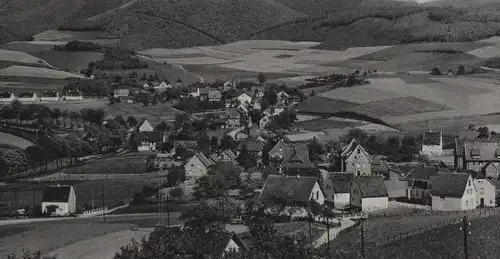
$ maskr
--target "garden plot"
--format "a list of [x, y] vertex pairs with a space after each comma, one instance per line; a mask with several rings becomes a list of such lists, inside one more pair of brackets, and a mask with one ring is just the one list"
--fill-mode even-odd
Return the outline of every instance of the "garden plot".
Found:
[[495, 92], [491, 93], [487, 93], [478, 95], [470, 96], [469, 99], [469, 110], [477, 112], [479, 114], [483, 114], [499, 112], [500, 110], [500, 92]]
[[0, 61], [4, 61], [15, 62], [33, 64], [45, 64], [47, 63], [43, 60], [37, 57], [28, 54], [23, 52], [0, 49]]
[[398, 116], [415, 114], [446, 110], [448, 110], [448, 107], [425, 100], [417, 98], [411, 96], [409, 97], [404, 97], [366, 103], [352, 108], [347, 111], [349, 111], [361, 114], [365, 114], [375, 118], [379, 118], [385, 116]]
[[[53, 255], [59, 258], [72, 259], [93, 259], [97, 258], [104, 259], [113, 259], [117, 251], [123, 246], [129, 244], [132, 239], [139, 241], [144, 237], [148, 237], [153, 230], [149, 228], [147, 229], [142, 229], [132, 230], [130, 229], [108, 234], [96, 237], [91, 239], [78, 242], [50, 252], [49, 255]], [[81, 247], [92, 248], [90, 252], [88, 249], [82, 249]]]
[[1, 132], [0, 133], [0, 144], [2, 144], [17, 147], [23, 149], [27, 148], [27, 147], [35, 145], [30, 141], [19, 137], [17, 137], [17, 136]]
[[390, 99], [402, 97], [406, 96], [387, 91], [374, 88], [369, 85], [364, 85], [360, 86], [346, 87], [339, 88], [326, 92], [319, 94], [320, 96], [332, 99], [341, 100], [360, 104], [365, 103]]
[[6, 68], [0, 70], [0, 76], [5, 76], [28, 77], [47, 78], [56, 79], [77, 78], [81, 78], [83, 79], [87, 77], [80, 75], [52, 69], [35, 67], [19, 66], [10, 66]]

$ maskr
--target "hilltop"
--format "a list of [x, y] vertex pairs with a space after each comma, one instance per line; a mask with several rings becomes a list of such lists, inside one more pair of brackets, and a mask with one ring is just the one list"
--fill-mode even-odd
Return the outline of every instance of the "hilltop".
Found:
[[[37, 40], [98, 40], [109, 39], [125, 47], [137, 50], [160, 47], [167, 48], [178, 48], [226, 43], [242, 40], [269, 40], [314, 41], [323, 43], [315, 48], [340, 50], [352, 47], [384, 45], [430, 41], [448, 42], [463, 41], [472, 41], [496, 35], [500, 28], [500, 19], [495, 15], [500, 8], [500, 4], [493, 2], [486, 3], [479, 1], [467, 6], [460, 2], [454, 7], [446, 6], [453, 2], [419, 4], [393, 0], [336, 0], [332, 1], [322, 0], [299, 1], [295, 0], [219, 0], [215, 1], [201, 0], [180, 1], [168, 0], [114, 0], [103, 3], [95, 0], [83, 1], [76, 0], [66, 1], [57, 0], [25, 1], [24, 5], [7, 4], [7, 9], [11, 8], [13, 12], [0, 12], [0, 20], [4, 25], [0, 29], [0, 42], [29, 39], [32, 35]], [[45, 31], [59, 28], [60, 31], [36, 35]]]

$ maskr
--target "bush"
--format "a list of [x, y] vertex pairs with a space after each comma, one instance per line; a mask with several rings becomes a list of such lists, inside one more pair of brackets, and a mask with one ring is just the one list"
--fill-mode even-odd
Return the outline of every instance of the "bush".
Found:
[[63, 46], [54, 46], [55, 51], [56, 50], [65, 51], [94, 51], [99, 52], [103, 51], [103, 46], [100, 44], [92, 42], [71, 41], [69, 42]]

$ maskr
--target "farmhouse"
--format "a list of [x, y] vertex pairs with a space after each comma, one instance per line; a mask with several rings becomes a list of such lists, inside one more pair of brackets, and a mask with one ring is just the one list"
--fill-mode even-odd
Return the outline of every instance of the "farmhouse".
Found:
[[247, 151], [260, 157], [262, 154], [261, 152], [265, 144], [265, 143], [259, 141], [255, 139], [249, 139], [241, 141], [240, 142], [236, 151], [236, 155], [239, 155], [243, 149], [245, 146], [247, 150]]
[[140, 143], [138, 147], [138, 151], [156, 151], [159, 145], [163, 140], [163, 132], [157, 131], [141, 131], [139, 132], [138, 133], [138, 139]]
[[14, 93], [8, 92], [1, 92], [0, 95], [0, 102], [11, 102], [15, 100], [16, 100], [16, 95], [15, 97]]
[[80, 101], [84, 99], [82, 93], [78, 90], [74, 91], [67, 91], [63, 97], [63, 100], [68, 101]]
[[210, 89], [209, 93], [208, 94], [208, 98], [210, 102], [215, 103], [219, 103], [221, 101], [222, 97], [222, 95], [220, 91], [215, 89]]
[[335, 208], [341, 209], [349, 206], [350, 202], [350, 185], [354, 175], [350, 173], [342, 172], [327, 172], [324, 178], [323, 185], [323, 189], [325, 193], [326, 200], [332, 204], [333, 204]]
[[370, 211], [386, 209], [388, 208], [388, 193], [382, 177], [380, 176], [355, 176], [351, 182], [350, 187], [350, 203], [351, 209], [365, 211]]
[[409, 187], [408, 194], [408, 199], [430, 199], [431, 196], [430, 193], [431, 188], [430, 183], [431, 177], [438, 175], [438, 167], [415, 167], [407, 174], [404, 180], [408, 182]]
[[442, 132], [436, 132], [428, 131], [430, 132], [425, 132], [423, 135], [421, 151], [421, 154], [426, 155], [430, 157], [434, 156], [438, 156], [442, 155], [443, 151], [443, 147]]
[[34, 92], [21, 92], [18, 96], [17, 100], [20, 102], [34, 102], [39, 101], [37, 94]]
[[279, 164], [290, 163], [298, 163], [309, 164], [310, 162], [309, 153], [308, 148], [306, 143], [293, 143], [287, 144], [282, 138], [269, 152], [269, 158], [275, 162], [278, 162]]
[[228, 149], [227, 149], [217, 153], [216, 153], [210, 156], [210, 159], [215, 162], [221, 161], [224, 162], [228, 162], [233, 164], [236, 165], [238, 164], [237, 159], [237, 157], [232, 150]]
[[265, 129], [269, 124], [271, 121], [271, 117], [269, 115], [265, 114], [263, 114], [259, 121], [259, 124], [260, 128]]
[[230, 108], [229, 110], [228, 108], [229, 117], [228, 117], [226, 126], [229, 128], [232, 128], [239, 127], [241, 122], [241, 116], [238, 110], [234, 108]]
[[161, 93], [162, 92], [166, 91], [167, 89], [171, 89], [172, 87], [170, 83], [165, 83], [167, 82], [163, 81], [158, 85], [153, 87], [154, 91], [157, 92]]
[[496, 140], [482, 139], [456, 139], [455, 142], [456, 145], [455, 150], [455, 164], [457, 169], [479, 171], [484, 171], [487, 178], [497, 178], [500, 159], [500, 141]]
[[289, 100], [290, 96], [290, 95], [283, 91], [279, 91], [281, 92], [277, 93], [277, 102], [283, 104], [287, 102]]
[[476, 186], [477, 196], [476, 200], [479, 207], [495, 207], [496, 202], [495, 197], [496, 199], [496, 184], [491, 180], [486, 178], [485, 174], [480, 172], [476, 172], [472, 171], [471, 173], [472, 179], [473, 177], [475, 188]]
[[198, 152], [190, 158], [187, 162], [184, 167], [185, 169], [186, 177], [189, 179], [195, 180], [202, 176], [206, 175], [208, 171], [208, 168], [215, 163], [212, 159], [206, 157], [203, 153], [199, 152]]
[[113, 90], [113, 94], [115, 98], [120, 97], [125, 97], [130, 95], [130, 93], [129, 89], [124, 88], [122, 89], [117, 89]]
[[371, 175], [371, 163], [372, 161], [370, 155], [366, 152], [362, 146], [353, 139], [350, 143], [342, 147], [341, 158], [342, 159], [341, 166], [341, 172], [351, 172], [357, 176], [366, 175]]
[[47, 186], [44, 190], [42, 198], [42, 203], [41, 208], [43, 214], [47, 214], [53, 216], [67, 216], [71, 214], [76, 212], [76, 198], [75, 191], [73, 186], [67, 185], [59, 185], [55, 186]]
[[251, 96], [250, 96], [246, 93], [241, 93], [237, 98], [236, 96], [237, 101], [241, 104], [246, 104], [246, 103], [250, 104], [252, 100]]
[[44, 92], [40, 98], [42, 102], [59, 101], [60, 101], [60, 97], [58, 92], [56, 91], [44, 91]]
[[316, 177], [289, 176], [273, 175], [269, 175], [264, 184], [263, 190], [260, 195], [260, 199], [271, 199], [277, 197], [285, 197], [293, 201], [300, 202], [306, 202], [310, 200], [313, 200], [320, 204], [324, 204], [325, 200], [324, 193]]
[[445, 174], [441, 174], [431, 177], [431, 181], [432, 209], [435, 210], [454, 211], [475, 209], [477, 206], [476, 200], [477, 196], [477, 191], [471, 175], [464, 173], [449, 173]]
[[140, 124], [137, 125], [139, 125], [138, 128], [138, 132], [150, 132], [154, 131], [154, 129], [151, 125], [147, 120], [143, 120]]

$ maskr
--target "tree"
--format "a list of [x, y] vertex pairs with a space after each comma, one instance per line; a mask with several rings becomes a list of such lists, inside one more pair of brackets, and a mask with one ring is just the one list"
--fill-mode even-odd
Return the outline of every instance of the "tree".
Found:
[[135, 117], [131, 116], [128, 116], [127, 121], [127, 125], [128, 123], [129, 127], [133, 127], [137, 126], [138, 123]]
[[440, 69], [436, 67], [434, 67], [431, 72], [430, 74], [433, 75], [442, 75], [442, 73]]
[[174, 188], [173, 188], [169, 191], [169, 195], [173, 198], [177, 200], [180, 200], [184, 194], [184, 190], [179, 186], [178, 186]]
[[400, 162], [402, 157], [400, 152], [401, 148], [401, 145], [399, 137], [393, 136], [392, 136], [388, 138], [385, 149], [388, 156], [388, 160], [396, 162]]
[[479, 132], [477, 133], [479, 133], [477, 138], [480, 138], [485, 139], [489, 138], [489, 131], [488, 127], [484, 126], [485, 127], [479, 127], [477, 131]]
[[321, 161], [321, 156], [325, 154], [325, 151], [323, 145], [322, 145], [316, 141], [313, 141], [308, 144], [308, 150], [311, 161]]
[[206, 131], [204, 130], [198, 138], [197, 137], [198, 150], [206, 154], [210, 151], [210, 147], [211, 143], [210, 144], [210, 139], [208, 136]]
[[180, 183], [184, 181], [185, 181], [185, 171], [184, 167], [173, 167], [168, 170], [167, 179], [167, 185], [170, 187], [175, 186]]
[[419, 148], [416, 140], [413, 136], [407, 135], [405, 136], [404, 136], [401, 142], [402, 145], [400, 150], [401, 160], [405, 162], [410, 162], [414, 160], [415, 155], [419, 153]]
[[2, 159], [5, 163], [11, 175], [16, 172], [20, 174], [22, 169], [26, 169], [28, 162], [28, 160], [24, 152], [20, 149], [8, 149], [3, 152]]
[[33, 252], [31, 252], [27, 250], [23, 250], [22, 253], [21, 257], [18, 257], [15, 253], [11, 253], [7, 255], [7, 259], [48, 259], [56, 259], [56, 256], [42, 256], [42, 255], [41, 251]]
[[220, 147], [222, 150], [231, 149], [231, 150], [235, 148], [237, 144], [237, 143], [234, 139], [227, 135], [224, 135], [221, 140], [221, 147]]
[[262, 73], [258, 73], [257, 79], [260, 85], [262, 85], [266, 82], [266, 78], [264, 74]]
[[211, 149], [217, 149], [218, 145], [218, 138], [215, 136], [213, 136], [210, 140]]
[[129, 150], [133, 152], [136, 152], [138, 150], [139, 142], [138, 136], [136, 132], [132, 132], [132, 133], [129, 140]]
[[238, 157], [237, 158], [238, 163], [243, 166], [246, 170], [249, 168], [257, 166], [257, 157], [248, 151], [247, 145], [245, 144], [243, 144], [241, 151]]
[[360, 145], [365, 146], [366, 146], [366, 142], [368, 138], [368, 134], [364, 131], [359, 129], [350, 129], [348, 133], [340, 138], [341, 142], [345, 143], [349, 143], [352, 139], [356, 140]]
[[162, 121], [161, 123], [155, 126], [155, 130], [158, 131], [166, 131], [168, 128], [168, 126], [166, 122]]
[[458, 69], [456, 74], [459, 75], [465, 75], [466, 73], [464, 65], [459, 65]]

